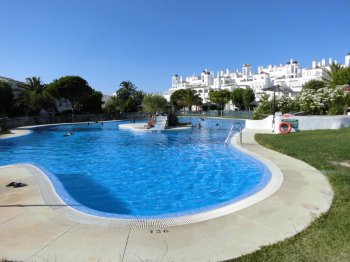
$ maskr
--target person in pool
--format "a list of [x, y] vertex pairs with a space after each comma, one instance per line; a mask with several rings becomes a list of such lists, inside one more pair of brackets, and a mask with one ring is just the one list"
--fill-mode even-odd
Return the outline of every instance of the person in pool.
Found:
[[70, 136], [74, 134], [72, 131], [68, 131], [67, 134], [63, 135], [66, 136]]

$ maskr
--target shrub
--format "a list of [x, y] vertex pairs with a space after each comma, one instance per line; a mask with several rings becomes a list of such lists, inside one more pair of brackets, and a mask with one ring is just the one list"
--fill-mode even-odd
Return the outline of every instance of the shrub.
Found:
[[332, 105], [329, 109], [328, 113], [330, 114], [328, 115], [342, 115], [344, 112], [344, 107], [342, 105], [336, 104], [334, 105]]
[[265, 96], [262, 96], [258, 107], [254, 110], [253, 117], [254, 120], [262, 119], [273, 113], [273, 101], [270, 101], [268, 100], [269, 96], [267, 95], [263, 95]]
[[[340, 115], [345, 113], [347, 108], [350, 106], [350, 93], [344, 92], [344, 87], [339, 86], [334, 88], [326, 87], [317, 89], [309, 88], [305, 88], [293, 99], [286, 97], [276, 99], [275, 104], [275, 112], [280, 111], [284, 113], [301, 111], [307, 114], [314, 115], [323, 115], [327, 114], [332, 115]], [[259, 106], [254, 110], [253, 119], [261, 119], [273, 113], [273, 102], [266, 94], [261, 99]]]
[[308, 89], [317, 90], [325, 87], [325, 83], [323, 81], [319, 80], [318, 80], [312, 79], [314, 80], [311, 80], [307, 82], [303, 85], [303, 90]]
[[5, 134], [10, 134], [11, 133], [9, 129], [4, 126], [1, 126], [0, 124], [0, 135]]

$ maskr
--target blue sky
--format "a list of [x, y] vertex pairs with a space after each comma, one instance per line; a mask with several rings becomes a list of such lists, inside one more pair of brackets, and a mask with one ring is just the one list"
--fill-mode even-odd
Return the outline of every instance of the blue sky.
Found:
[[131, 80], [139, 89], [149, 92], [167, 91], [171, 84], [171, 77], [175, 74], [183, 75], [198, 74], [205, 68], [216, 71], [227, 67], [234, 70], [246, 63], [252, 64], [255, 71], [258, 65], [278, 64], [285, 63], [291, 58], [300, 62], [302, 67], [311, 66], [311, 60], [331, 57], [343, 63], [345, 55], [350, 52], [350, 0], [267, 0], [263, 1], [247, 0], [112, 0], [10, 0], [1, 2], [0, 29], [0, 75], [23, 81], [26, 77], [39, 76], [46, 84], [64, 75], [78, 75], [87, 80], [92, 87], [106, 94], [110, 94], [119, 88], [120, 81]]

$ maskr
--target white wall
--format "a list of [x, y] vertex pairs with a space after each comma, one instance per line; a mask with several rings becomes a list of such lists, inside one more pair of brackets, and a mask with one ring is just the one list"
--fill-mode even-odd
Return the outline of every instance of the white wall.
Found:
[[275, 133], [279, 133], [279, 125], [283, 119], [294, 119], [298, 120], [298, 127], [296, 131], [293, 127], [292, 132], [299, 131], [307, 130], [330, 129], [338, 129], [343, 128], [350, 127], [350, 116], [307, 116], [275, 116], [275, 124], [274, 129], [272, 124], [273, 120], [273, 116], [271, 115], [266, 118], [261, 120], [246, 120], [245, 128], [250, 129], [269, 129], [272, 130], [273, 128]]
[[266, 118], [261, 120], [246, 120], [245, 127], [247, 129], [267, 129], [272, 130], [272, 128], [273, 116], [271, 115]]
[[[280, 125], [282, 119], [297, 119], [298, 121], [298, 129], [301, 130], [308, 130], [331, 129], [338, 129], [343, 128], [350, 127], [350, 116], [344, 116], [346, 115], [342, 116], [294, 116], [288, 117], [280, 116], [276, 116], [275, 123], [276, 121], [275, 133], [279, 132], [279, 123]], [[293, 129], [292, 129], [292, 131], [297, 131]]]

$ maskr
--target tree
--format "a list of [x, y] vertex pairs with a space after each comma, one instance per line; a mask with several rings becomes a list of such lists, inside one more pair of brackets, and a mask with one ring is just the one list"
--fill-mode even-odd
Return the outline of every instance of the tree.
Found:
[[174, 92], [170, 97], [170, 104], [175, 108], [173, 109], [178, 110], [182, 108], [182, 107], [186, 107], [191, 111], [193, 105], [201, 105], [202, 103], [202, 98], [196, 92], [196, 91], [189, 88], [185, 89], [181, 89]]
[[333, 77], [333, 84], [334, 86], [341, 85], [350, 85], [350, 67], [346, 67], [348, 68], [342, 68], [335, 73]]
[[115, 100], [118, 110], [125, 113], [128, 112], [135, 112], [137, 111], [137, 107], [141, 105], [145, 94], [143, 91], [137, 91], [137, 88], [132, 82], [128, 81], [125, 81], [121, 82], [120, 87], [116, 92], [116, 98]]
[[171, 94], [170, 99], [170, 103], [174, 108], [176, 110], [180, 110], [183, 106], [184, 108], [184, 104], [182, 104], [183, 100], [182, 102], [181, 98], [184, 94], [186, 92], [185, 89], [180, 89]]
[[144, 93], [146, 92], [140, 91], [136, 91], [134, 94], [134, 101], [136, 110], [134, 111], [138, 111], [139, 110], [139, 106], [142, 105], [143, 98], [144, 98], [146, 94]]
[[78, 76], [66, 76], [55, 80], [49, 85], [48, 90], [52, 94], [57, 98], [65, 98], [70, 101], [72, 106], [73, 116], [74, 117], [76, 110], [82, 109], [86, 108], [86, 104], [90, 97], [93, 93], [93, 89], [91, 88], [86, 80]]
[[120, 83], [120, 87], [130, 92], [131, 93], [135, 92], [137, 89], [137, 87], [130, 81], [124, 81]]
[[243, 103], [246, 110], [250, 108], [250, 103], [254, 101], [255, 100], [255, 96], [254, 91], [250, 88], [246, 88], [243, 93]]
[[209, 93], [209, 100], [214, 103], [216, 103], [220, 105], [223, 110], [226, 103], [227, 104], [230, 100], [231, 96], [231, 92], [225, 89], [221, 89], [223, 90], [210, 90]]
[[105, 107], [104, 109], [106, 113], [111, 113], [109, 114], [116, 115], [120, 113], [120, 112], [118, 108], [117, 102], [117, 98], [116, 96], [112, 96], [109, 100], [106, 101]]
[[331, 87], [335, 87], [334, 82], [333, 84], [333, 79], [334, 77], [341, 68], [342, 70], [342, 65], [337, 64], [333, 63], [330, 65], [330, 69], [323, 69], [322, 81], [324, 82], [326, 86]]
[[231, 99], [233, 104], [241, 110], [244, 109], [244, 105], [243, 98], [244, 89], [242, 88], [235, 88], [231, 93]]
[[36, 94], [40, 94], [44, 93], [44, 91], [47, 86], [47, 85], [42, 82], [40, 78], [41, 77], [28, 77], [30, 78], [26, 78], [26, 83], [20, 86], [27, 90], [29, 90], [36, 93]]
[[100, 92], [93, 89], [90, 95], [86, 97], [86, 100], [84, 101], [83, 102], [81, 111], [88, 113], [97, 113], [95, 114], [101, 113], [102, 107], [102, 98], [103, 94]]
[[42, 110], [46, 110], [55, 109], [55, 102], [53, 98], [48, 91], [47, 85], [43, 83], [39, 77], [31, 77], [26, 79], [26, 83], [19, 85], [24, 89], [20, 95], [19, 100], [20, 105], [24, 107], [28, 115], [36, 115]]
[[315, 80], [311, 80], [307, 82], [303, 85], [303, 89], [309, 89], [317, 91], [317, 90], [325, 87], [326, 85], [327, 84], [323, 81], [317, 80], [313, 79]]
[[166, 100], [163, 96], [159, 95], [148, 94], [150, 95], [146, 95], [143, 100], [143, 111], [149, 113], [162, 112], [165, 110]]
[[13, 92], [11, 86], [7, 82], [1, 81], [0, 82], [0, 114], [5, 115], [5, 116], [10, 114], [14, 101], [14, 97]]
[[179, 103], [187, 107], [189, 111], [191, 111], [193, 105], [197, 105], [197, 106], [202, 104], [202, 98], [196, 92], [196, 91], [189, 88], [185, 89], [181, 95]]

